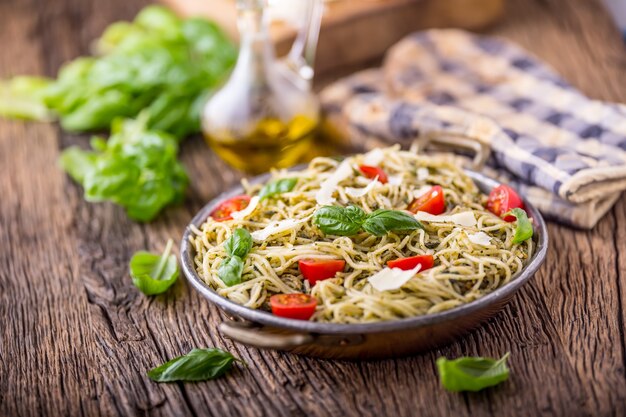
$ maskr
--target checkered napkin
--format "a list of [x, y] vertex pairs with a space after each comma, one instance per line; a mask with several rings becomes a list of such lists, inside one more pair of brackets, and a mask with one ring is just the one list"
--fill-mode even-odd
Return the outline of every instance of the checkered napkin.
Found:
[[365, 149], [385, 143], [412, 143], [415, 139], [443, 137], [474, 143], [491, 151], [484, 172], [494, 175], [516, 187], [548, 217], [582, 228], [591, 228], [610, 209], [626, 186], [626, 106], [590, 100], [562, 79], [550, 68], [520, 48], [503, 40], [475, 35], [457, 30], [431, 30], [410, 35], [390, 50], [382, 68], [364, 71], [336, 82], [321, 92], [321, 99], [330, 121], [350, 138], [355, 149]]

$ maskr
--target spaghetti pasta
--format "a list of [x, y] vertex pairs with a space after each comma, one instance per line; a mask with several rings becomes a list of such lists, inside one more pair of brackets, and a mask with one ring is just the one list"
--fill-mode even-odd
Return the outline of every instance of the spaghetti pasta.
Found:
[[[288, 178], [298, 179], [293, 188], [270, 198], [256, 199], [254, 208], [231, 220], [215, 221], [210, 217], [198, 228], [194, 228], [190, 240], [195, 252], [194, 261], [197, 272], [218, 294], [244, 306], [269, 310], [269, 297], [275, 294], [299, 292], [312, 295], [319, 302], [312, 320], [321, 322], [358, 323], [391, 320], [439, 312], [476, 300], [510, 281], [533, 255], [533, 239], [514, 244], [515, 224], [507, 222], [484, 208], [487, 198], [459, 167], [441, 158], [419, 155], [393, 147], [377, 151], [377, 155], [355, 155], [341, 162], [331, 158], [316, 158], [302, 171], [273, 171], [270, 181]], [[437, 185], [442, 187], [446, 202], [445, 215], [436, 216], [424, 214], [421, 221], [423, 228], [398, 232], [391, 231], [379, 237], [362, 230], [351, 236], [326, 235], [314, 222], [314, 215], [319, 208], [318, 197], [329, 181], [333, 185], [330, 194], [333, 206], [358, 206], [367, 214], [379, 209], [404, 210], [426, 188]], [[383, 291], [374, 288], [368, 278], [385, 268], [387, 262], [394, 259], [431, 254], [436, 262], [432, 268], [419, 272], [399, 288]], [[223, 244], [237, 228], [244, 228], [257, 237], [244, 263], [241, 283], [228, 287], [218, 276], [219, 265], [228, 257]], [[343, 259], [346, 263], [345, 270], [312, 286], [299, 272], [298, 261], [313, 259]], [[379, 167], [391, 178], [386, 184], [362, 175], [358, 168], [363, 161], [376, 159]], [[248, 195], [257, 195], [263, 184], [251, 185], [244, 181], [244, 189]], [[339, 166], [344, 172], [338, 177], [335, 172]], [[349, 172], [345, 170], [345, 164], [350, 164]]]

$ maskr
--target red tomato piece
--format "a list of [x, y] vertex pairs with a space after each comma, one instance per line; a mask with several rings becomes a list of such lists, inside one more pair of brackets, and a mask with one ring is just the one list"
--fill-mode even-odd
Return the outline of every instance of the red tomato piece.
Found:
[[344, 260], [311, 259], [304, 259], [299, 261], [299, 268], [305, 279], [307, 279], [311, 285], [315, 285], [316, 282], [334, 277], [337, 272], [343, 271], [346, 263]]
[[309, 295], [301, 293], [294, 293], [290, 294], [277, 294], [270, 297], [270, 304], [273, 314], [281, 317], [302, 320], [309, 320], [314, 313], [317, 305], [317, 300], [313, 297]]
[[214, 220], [219, 222], [229, 220], [233, 219], [231, 215], [234, 212], [241, 211], [247, 207], [251, 199], [251, 197], [247, 195], [241, 195], [230, 198], [221, 203], [212, 211], [210, 215]]
[[419, 264], [421, 264], [420, 272], [432, 268], [434, 265], [434, 259], [432, 255], [417, 255], [411, 257], [401, 258], [393, 260], [387, 262], [387, 266], [391, 268], [398, 268], [404, 270], [410, 270], [415, 268]]
[[359, 168], [362, 173], [368, 178], [373, 179], [377, 177], [380, 183], [384, 184], [388, 182], [388, 177], [386, 173], [380, 168], [375, 166], [361, 165], [360, 164]]
[[445, 199], [443, 190], [441, 186], [437, 185], [432, 187], [428, 192], [420, 197], [413, 200], [406, 209], [416, 214], [418, 211], [427, 212], [434, 215], [442, 214], [445, 210]]
[[[486, 206], [487, 209], [496, 215], [500, 217], [514, 208], [524, 208], [523, 202], [519, 195], [510, 187], [506, 185], [499, 185], [490, 192]], [[513, 222], [516, 218], [510, 215], [503, 218], [508, 222]]]

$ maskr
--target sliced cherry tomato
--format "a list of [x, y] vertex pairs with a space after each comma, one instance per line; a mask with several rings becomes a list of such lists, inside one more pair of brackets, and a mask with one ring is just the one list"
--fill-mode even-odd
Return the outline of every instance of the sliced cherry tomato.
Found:
[[240, 195], [231, 198], [219, 204], [216, 209], [213, 210], [210, 215], [214, 220], [219, 222], [229, 220], [233, 219], [231, 215], [234, 212], [240, 211], [246, 208], [251, 200], [251, 197], [247, 195]]
[[[500, 217], [514, 208], [524, 208], [523, 202], [519, 195], [510, 187], [506, 185], [499, 185], [490, 192], [486, 206], [488, 210]], [[516, 218], [510, 215], [503, 218], [508, 222], [513, 222]]]
[[384, 184], [388, 182], [388, 177], [386, 173], [380, 168], [375, 166], [361, 165], [360, 164], [359, 168], [362, 173], [368, 178], [373, 179], [377, 177], [380, 183]]
[[404, 270], [410, 270], [415, 268], [419, 264], [421, 264], [420, 272], [432, 268], [434, 265], [434, 259], [432, 255], [418, 255], [416, 256], [396, 259], [387, 262], [387, 266], [391, 268], [398, 268]]
[[311, 259], [304, 259], [299, 261], [299, 268], [305, 279], [307, 279], [311, 285], [315, 285], [316, 282], [334, 277], [337, 272], [343, 271], [346, 263], [344, 260]]
[[439, 215], [445, 211], [445, 199], [443, 190], [441, 186], [437, 185], [432, 187], [428, 192], [420, 197], [413, 200], [408, 207], [407, 210], [416, 213], [419, 211], [426, 212], [435, 215]]
[[270, 297], [270, 304], [273, 314], [282, 317], [303, 320], [309, 320], [314, 313], [317, 305], [317, 300], [313, 297], [309, 295], [301, 293], [294, 293], [290, 294], [277, 294]]

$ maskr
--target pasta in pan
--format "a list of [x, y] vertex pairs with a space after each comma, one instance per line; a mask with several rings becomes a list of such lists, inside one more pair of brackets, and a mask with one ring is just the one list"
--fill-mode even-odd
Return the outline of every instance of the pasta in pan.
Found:
[[[393, 147], [347, 158], [341, 162], [330, 158], [316, 158], [302, 171], [276, 171], [265, 184], [251, 185], [244, 181], [245, 196], [241, 196], [238, 205], [232, 199], [224, 203], [198, 228], [193, 227], [191, 243], [195, 251], [194, 261], [196, 270], [209, 286], [222, 296], [247, 307], [274, 311], [269, 299], [274, 295], [300, 293], [314, 300], [311, 320], [338, 323], [358, 323], [391, 320], [439, 312], [473, 301], [509, 282], [533, 255], [533, 240], [520, 229], [529, 224], [528, 219], [501, 213], [514, 198], [490, 200], [460, 168], [442, 159], [419, 155]], [[306, 278], [303, 262], [309, 262], [318, 277], [324, 275], [330, 265], [342, 266], [332, 276], [321, 279]], [[240, 244], [251, 237], [248, 249], [235, 256], [233, 246]], [[232, 235], [240, 228], [242, 239]]]

